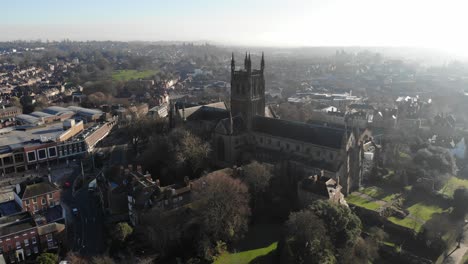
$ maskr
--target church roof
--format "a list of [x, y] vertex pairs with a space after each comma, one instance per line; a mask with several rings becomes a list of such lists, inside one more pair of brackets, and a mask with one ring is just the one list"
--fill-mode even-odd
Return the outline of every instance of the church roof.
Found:
[[183, 109], [178, 109], [178, 114], [182, 119], [185, 115], [185, 119], [189, 121], [200, 120], [217, 120], [228, 117], [228, 111], [226, 110], [226, 106], [224, 102], [216, 102], [218, 103], [213, 103], [205, 105], [196, 106]]
[[269, 118], [260, 116], [256, 116], [253, 120], [252, 127], [253, 131], [279, 137], [292, 139], [295, 140], [336, 149], [340, 149], [342, 147], [342, 143], [345, 133], [344, 129], [333, 128], [293, 121]]

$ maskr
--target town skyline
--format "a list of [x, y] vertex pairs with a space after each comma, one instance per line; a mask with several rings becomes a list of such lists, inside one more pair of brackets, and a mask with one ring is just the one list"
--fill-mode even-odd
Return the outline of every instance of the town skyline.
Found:
[[0, 41], [29, 40], [62, 40], [67, 39], [75, 41], [97, 40], [130, 41], [204, 41], [225, 45], [266, 46], [277, 47], [314, 47], [318, 46], [413, 47], [427, 48], [459, 55], [468, 55], [468, 40], [458, 32], [463, 32], [463, 25], [468, 22], [461, 12], [466, 9], [467, 4], [460, 1], [449, 1], [451, 4], [443, 4], [439, 1], [396, 1], [390, 6], [380, 1], [359, 0], [352, 3], [344, 1], [314, 1], [294, 0], [287, 3], [280, 1], [238, 1], [230, 3], [220, 3], [210, 0], [194, 3], [183, 1], [140, 1], [136, 4], [125, 1], [107, 1], [79, 3], [59, 3], [53, 0], [37, 2], [29, 1], [18, 3], [2, 3], [3, 9], [7, 11], [0, 19]]

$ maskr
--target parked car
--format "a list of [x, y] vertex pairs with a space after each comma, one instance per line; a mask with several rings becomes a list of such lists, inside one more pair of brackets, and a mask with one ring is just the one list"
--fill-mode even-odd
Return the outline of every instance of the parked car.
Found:
[[70, 188], [71, 186], [71, 182], [70, 181], [66, 181], [63, 185], [64, 188]]
[[72, 212], [74, 216], [78, 216], [79, 215], [79, 211], [78, 208], [74, 207], [76, 208], [72, 208]]

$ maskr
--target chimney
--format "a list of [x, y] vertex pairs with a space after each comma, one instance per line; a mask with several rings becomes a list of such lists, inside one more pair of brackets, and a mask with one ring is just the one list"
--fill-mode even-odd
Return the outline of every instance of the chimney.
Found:
[[16, 193], [19, 194], [21, 190], [21, 188], [20, 184], [16, 184]]

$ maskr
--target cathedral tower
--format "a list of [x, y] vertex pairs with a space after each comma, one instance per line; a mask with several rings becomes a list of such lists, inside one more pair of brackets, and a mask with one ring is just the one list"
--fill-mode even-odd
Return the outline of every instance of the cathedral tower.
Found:
[[251, 127], [252, 118], [257, 115], [264, 116], [265, 114], [265, 86], [264, 71], [265, 65], [263, 52], [262, 55], [260, 69], [252, 69], [252, 65], [250, 55], [246, 53], [244, 61], [244, 69], [236, 70], [235, 67], [234, 55], [232, 55], [231, 64], [231, 111], [233, 116], [241, 115], [245, 121], [248, 129], [252, 128]]

